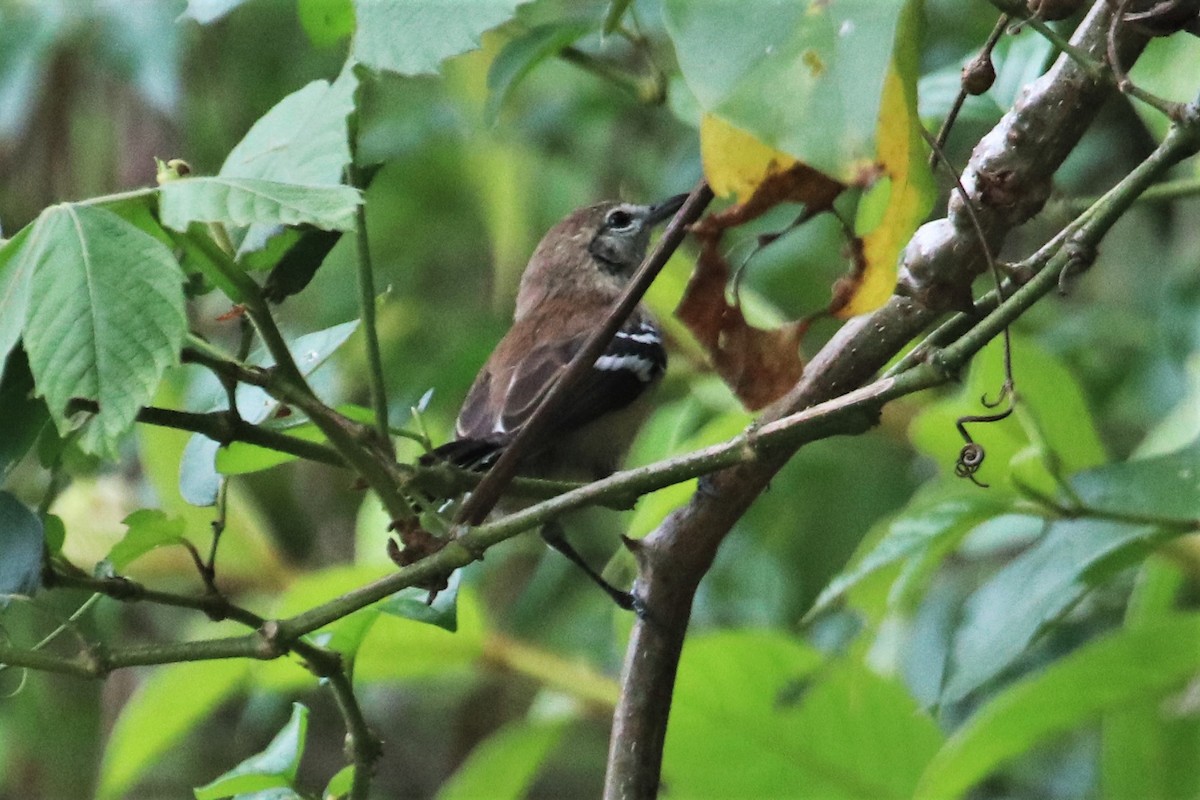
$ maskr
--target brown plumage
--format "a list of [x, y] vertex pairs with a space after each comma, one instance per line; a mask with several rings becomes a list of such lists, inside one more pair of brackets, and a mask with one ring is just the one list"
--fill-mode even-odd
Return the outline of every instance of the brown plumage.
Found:
[[[480, 371], [460, 411], [456, 426], [456, 440], [434, 452], [438, 456], [464, 467], [486, 468], [529, 418], [562, 370], [604, 320], [645, 253], [653, 226], [673, 214], [682, 203], [682, 195], [652, 207], [609, 201], [577, 210], [553, 227], [539, 243], [522, 277], [515, 308], [514, 323]], [[657, 325], [645, 307], [638, 306], [585, 379], [575, 386], [562, 412], [539, 442], [534, 442], [520, 468], [523, 475], [575, 480], [593, 480], [617, 469], [649, 409], [645, 393], [659, 381], [667, 364]]]

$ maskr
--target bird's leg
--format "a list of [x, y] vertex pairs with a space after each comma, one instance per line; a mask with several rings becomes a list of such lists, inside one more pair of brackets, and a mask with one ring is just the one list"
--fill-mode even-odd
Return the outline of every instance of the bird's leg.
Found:
[[641, 603], [632, 593], [618, 589], [606, 580], [594, 569], [590, 566], [566, 539], [561, 525], [557, 521], [553, 520], [544, 524], [541, 529], [541, 535], [546, 544], [560, 553], [586, 573], [593, 582], [610, 596], [610, 597], [621, 609], [632, 610], [642, 617]]

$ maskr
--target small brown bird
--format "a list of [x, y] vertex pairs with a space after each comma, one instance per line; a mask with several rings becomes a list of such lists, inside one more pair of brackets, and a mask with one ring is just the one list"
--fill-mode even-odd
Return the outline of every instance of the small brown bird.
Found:
[[[487, 469], [520, 430], [566, 366], [596, 328], [602, 325], [633, 273], [644, 259], [653, 227], [674, 215], [687, 197], [680, 194], [654, 206], [609, 201], [579, 209], [554, 226], [541, 240], [524, 272], [517, 295], [513, 326], [498, 344], [476, 378], [457, 417], [456, 439], [431, 454], [464, 468]], [[573, 388], [558, 417], [529, 449], [518, 471], [524, 476], [591, 482], [618, 469], [650, 407], [645, 395], [664, 375], [667, 359], [659, 327], [645, 307], [639, 304], [595, 363], [590, 373]], [[563, 539], [561, 529], [553, 523], [542, 529], [544, 539], [580, 566], [626, 609], [633, 606], [632, 598], [603, 581]]]

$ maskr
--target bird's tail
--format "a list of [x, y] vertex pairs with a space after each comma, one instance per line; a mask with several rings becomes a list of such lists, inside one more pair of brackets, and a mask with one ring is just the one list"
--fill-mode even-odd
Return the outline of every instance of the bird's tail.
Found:
[[435, 449], [421, 457], [419, 463], [423, 466], [431, 466], [440, 460], [462, 469], [477, 471], [486, 471], [496, 462], [503, 450], [504, 443], [493, 440], [465, 438], [451, 441]]

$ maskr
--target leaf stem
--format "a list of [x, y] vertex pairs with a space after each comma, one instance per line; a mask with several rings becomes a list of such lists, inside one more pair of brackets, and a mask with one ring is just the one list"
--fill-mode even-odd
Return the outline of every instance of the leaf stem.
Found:
[[[356, 208], [356, 220], [357, 268], [360, 315], [362, 323], [370, 393], [377, 431], [383, 440], [389, 440], [388, 407], [376, 318], [376, 293], [366, 217], [365, 203], [359, 203]], [[364, 190], [362, 175], [352, 164], [348, 169], [353, 185]]]

